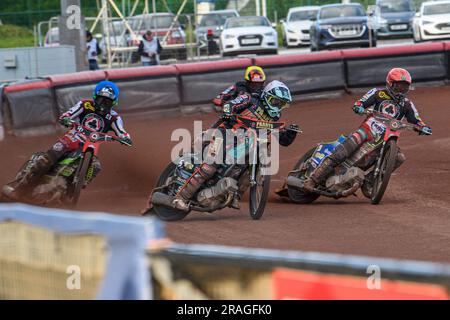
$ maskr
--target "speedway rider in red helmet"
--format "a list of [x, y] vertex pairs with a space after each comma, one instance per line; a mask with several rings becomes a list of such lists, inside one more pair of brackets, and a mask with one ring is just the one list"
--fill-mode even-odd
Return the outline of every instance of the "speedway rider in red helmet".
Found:
[[[81, 124], [98, 132], [105, 133], [111, 130], [128, 145], [132, 144], [131, 138], [123, 127], [123, 123], [121, 118], [112, 108], [117, 105], [119, 97], [119, 89], [113, 82], [107, 81], [102, 81], [96, 85], [93, 94], [93, 99], [84, 99], [80, 101], [73, 107], [69, 110], [61, 115], [59, 122], [65, 126], [70, 127], [73, 121]], [[22, 197], [23, 190], [37, 181], [44, 175], [65, 155], [80, 148], [84, 142], [79, 136], [76, 130], [72, 129], [67, 132], [48, 150], [40, 155], [37, 160], [33, 162], [31, 166], [26, 168], [16, 176], [16, 179], [3, 187], [2, 194], [12, 200], [18, 200]], [[94, 156], [92, 164], [93, 174], [91, 179], [87, 183], [91, 182], [94, 177], [100, 172], [101, 168], [99, 160]]]
[[[411, 76], [407, 70], [400, 68], [393, 68], [387, 75], [385, 89], [372, 89], [356, 102], [352, 108], [355, 113], [362, 115], [367, 108], [372, 107], [375, 111], [384, 113], [398, 120], [405, 118], [410, 123], [420, 126], [419, 135], [431, 135], [432, 129], [423, 122], [413, 102], [406, 97], [410, 89], [412, 82]], [[335, 167], [343, 162], [353, 154], [364, 142], [373, 140], [376, 135], [365, 121], [358, 129], [354, 132], [341, 144], [312, 172], [310, 176], [305, 182], [303, 187], [305, 191], [311, 192], [332, 173]], [[403, 153], [399, 150], [395, 167], [396, 170], [406, 159]]]

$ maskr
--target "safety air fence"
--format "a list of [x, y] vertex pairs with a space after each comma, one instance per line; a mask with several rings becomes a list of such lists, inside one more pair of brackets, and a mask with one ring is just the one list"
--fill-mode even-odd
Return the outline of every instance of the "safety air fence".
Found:
[[336, 91], [347, 91], [354, 88], [364, 88], [383, 84], [388, 70], [393, 67], [404, 67], [410, 71], [415, 82], [439, 81], [446, 82], [450, 81], [450, 42], [436, 42], [403, 46], [362, 49], [341, 50], [313, 53], [247, 58], [218, 61], [123, 69], [92, 71], [50, 76], [37, 80], [11, 84], [3, 87], [0, 106], [6, 133], [19, 136], [55, 131], [58, 127], [56, 119], [60, 114], [75, 104], [80, 98], [91, 97], [93, 86], [96, 82], [106, 79], [117, 82], [121, 90], [120, 104], [121, 114], [155, 118], [170, 116], [177, 116], [202, 111], [213, 111], [210, 102], [214, 96], [232, 83], [242, 78], [244, 67], [255, 64], [261, 66], [267, 71], [268, 80], [277, 79], [286, 83], [294, 95]]
[[175, 299], [179, 300], [206, 299], [228, 300], [311, 299], [450, 299], [450, 264], [323, 253], [190, 244], [173, 243], [165, 236], [165, 225], [156, 218], [120, 216], [103, 213], [77, 212], [13, 204], [0, 204], [0, 299]]

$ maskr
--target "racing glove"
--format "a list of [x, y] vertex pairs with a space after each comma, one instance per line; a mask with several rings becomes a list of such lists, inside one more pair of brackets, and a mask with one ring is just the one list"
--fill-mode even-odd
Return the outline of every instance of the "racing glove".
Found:
[[62, 117], [64, 118], [60, 119], [60, 124], [64, 125], [62, 126], [70, 127], [72, 123], [72, 119], [69, 117]]
[[432, 130], [431, 128], [427, 126], [423, 126], [419, 132], [419, 135], [430, 135], [432, 134]]
[[231, 104], [225, 104], [223, 107], [223, 112], [221, 118], [222, 120], [227, 121], [233, 120], [234, 118], [232, 114], [232, 109], [230, 105]]
[[352, 108], [352, 109], [355, 113], [360, 115], [364, 113], [365, 109], [361, 106], [357, 105], [354, 105]]
[[296, 124], [292, 124], [286, 129], [289, 131], [297, 132], [301, 131], [299, 126]]

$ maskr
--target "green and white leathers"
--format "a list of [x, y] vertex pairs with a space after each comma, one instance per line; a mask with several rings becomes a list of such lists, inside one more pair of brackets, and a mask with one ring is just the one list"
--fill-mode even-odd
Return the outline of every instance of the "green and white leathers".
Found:
[[261, 96], [263, 103], [263, 105], [270, 116], [274, 118], [276, 117], [279, 118], [283, 109], [287, 108], [292, 101], [291, 93], [288, 87], [283, 83], [277, 80], [271, 82], [265, 87]]

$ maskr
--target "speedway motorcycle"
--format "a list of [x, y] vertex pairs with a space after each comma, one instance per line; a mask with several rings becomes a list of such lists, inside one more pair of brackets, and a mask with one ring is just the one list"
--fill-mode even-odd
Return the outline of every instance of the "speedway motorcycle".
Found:
[[[345, 140], [346, 136], [342, 135], [335, 141], [321, 143], [307, 152], [303, 156], [289, 173], [286, 181], [287, 195], [293, 202], [301, 204], [311, 203], [321, 196], [331, 197], [336, 199], [350, 196], [354, 194], [361, 188], [364, 196], [370, 199], [372, 204], [379, 204], [384, 194], [395, 166], [398, 149], [397, 144], [401, 131], [406, 129], [420, 131], [419, 126], [397, 120], [385, 114], [371, 110], [367, 110], [363, 113], [367, 116], [366, 123], [377, 133], [374, 140], [366, 142], [351, 156], [335, 168], [335, 172], [323, 183], [316, 187], [315, 192], [305, 192], [302, 188], [305, 181], [316, 167], [341, 143]], [[277, 192], [282, 196], [286, 195], [286, 189]]]
[[[132, 146], [116, 136], [94, 131], [87, 127], [72, 121], [71, 126], [75, 133], [84, 143], [79, 149], [72, 152], [57, 162], [49, 172], [42, 177], [33, 185], [28, 188], [24, 193], [26, 195], [22, 200], [29, 203], [41, 205], [49, 205], [56, 204], [61, 205], [76, 206], [82, 190], [93, 177], [93, 173], [94, 169], [92, 165], [93, 157], [97, 156], [101, 143], [116, 141], [128, 146]], [[42, 156], [43, 152], [39, 152], [32, 155], [30, 159], [23, 165], [19, 171], [18, 175], [24, 174], [33, 163]], [[9, 199], [1, 199], [6, 201]]]
[[[270, 130], [285, 128], [285, 124], [281, 122], [260, 121], [255, 119], [242, 116], [234, 115], [235, 129], [245, 129], [245, 137], [239, 137], [236, 145], [226, 147], [226, 154], [236, 159], [245, 155], [249, 161], [242, 164], [220, 165], [214, 176], [204, 184], [196, 194], [191, 199], [188, 212], [178, 210], [173, 207], [172, 203], [177, 193], [187, 180], [200, 165], [200, 155], [196, 153], [187, 153], [168, 165], [159, 178], [150, 198], [149, 208], [143, 215], [155, 214], [163, 220], [170, 221], [180, 220], [186, 217], [190, 211], [207, 212], [213, 212], [224, 208], [230, 207], [236, 194], [243, 195], [248, 188], [250, 188], [249, 203], [249, 213], [252, 219], [257, 220], [262, 217], [268, 197], [271, 176], [265, 174], [265, 170], [268, 148], [259, 148], [263, 142], [270, 146]], [[203, 150], [209, 146], [210, 142], [208, 141], [201, 146]], [[248, 152], [248, 150], [256, 150], [256, 152]], [[266, 134], [260, 134], [263, 130]]]

